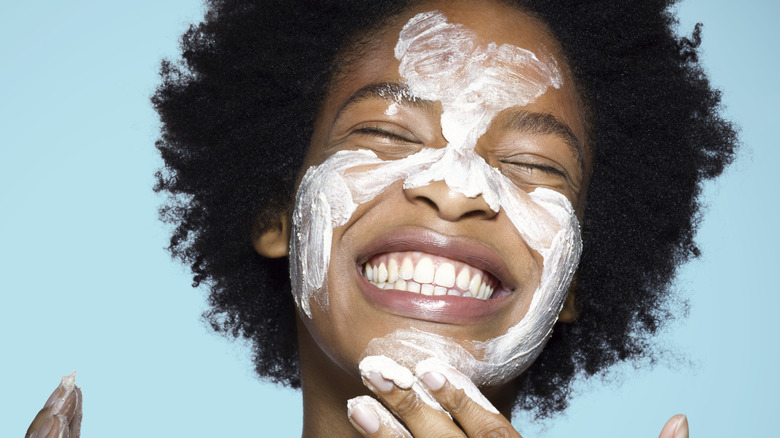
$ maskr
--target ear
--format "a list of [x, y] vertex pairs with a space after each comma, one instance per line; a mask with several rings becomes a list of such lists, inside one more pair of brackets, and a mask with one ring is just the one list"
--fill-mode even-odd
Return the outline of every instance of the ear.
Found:
[[289, 252], [289, 217], [284, 213], [277, 218], [266, 225], [262, 231], [253, 233], [252, 240], [255, 251], [261, 255], [270, 258], [277, 258], [286, 257]]
[[579, 310], [576, 305], [575, 300], [575, 290], [578, 282], [577, 279], [577, 274], [576, 274], [569, 288], [568, 293], [558, 318], [558, 321], [565, 323], [574, 323], [579, 316]]

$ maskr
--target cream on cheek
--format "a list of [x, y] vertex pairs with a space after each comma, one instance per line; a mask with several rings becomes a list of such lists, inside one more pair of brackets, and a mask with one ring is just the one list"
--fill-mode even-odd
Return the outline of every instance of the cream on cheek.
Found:
[[484, 134], [493, 118], [503, 109], [532, 103], [549, 88], [563, 85], [560, 72], [553, 58], [541, 60], [532, 52], [508, 44], [480, 46], [474, 34], [462, 26], [448, 23], [441, 12], [433, 11], [414, 16], [402, 30], [394, 52], [400, 63], [400, 74], [414, 96], [424, 99], [441, 102], [443, 111], [441, 118], [442, 131], [448, 143], [443, 149], [425, 149], [404, 159], [384, 161], [368, 150], [340, 151], [307, 171], [299, 187], [293, 219], [290, 272], [296, 304], [311, 318], [311, 302], [315, 301], [325, 308], [329, 305], [326, 288], [333, 229], [347, 223], [359, 204], [370, 201], [396, 181], [403, 180], [405, 188], [421, 187], [435, 181], [444, 181], [452, 190], [469, 197], [482, 196], [493, 211], [503, 210], [528, 246], [538, 252], [544, 260], [540, 283], [525, 316], [505, 333], [487, 341], [457, 340], [414, 329], [402, 329], [370, 343], [365, 354], [387, 355], [410, 370], [428, 358], [435, 358], [454, 367], [477, 385], [495, 385], [515, 377], [534, 360], [549, 337], [562, 305], [581, 250], [579, 226], [570, 203], [562, 194], [542, 187], [526, 194], [474, 151], [477, 138]]

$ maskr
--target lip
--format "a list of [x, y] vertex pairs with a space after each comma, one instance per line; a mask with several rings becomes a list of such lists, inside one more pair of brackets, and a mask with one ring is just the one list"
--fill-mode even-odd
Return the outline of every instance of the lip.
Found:
[[490, 273], [499, 280], [504, 291], [512, 292], [516, 287], [505, 264], [497, 253], [480, 242], [470, 238], [446, 236], [427, 229], [411, 228], [403, 228], [391, 231], [378, 238], [363, 250], [358, 258], [356, 274], [359, 278], [358, 283], [365, 297], [375, 305], [393, 314], [400, 316], [434, 322], [454, 324], [466, 324], [477, 323], [493, 317], [502, 312], [510, 300], [514, 298], [514, 293], [502, 293], [499, 297], [486, 300], [453, 296], [428, 296], [410, 292], [379, 289], [362, 276], [359, 269], [369, 258], [377, 254], [389, 252], [419, 251], [460, 261]]

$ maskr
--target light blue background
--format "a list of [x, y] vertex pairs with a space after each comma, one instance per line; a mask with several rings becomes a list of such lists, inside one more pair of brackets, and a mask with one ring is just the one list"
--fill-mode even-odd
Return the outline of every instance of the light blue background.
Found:
[[[301, 423], [299, 393], [260, 382], [253, 376], [247, 347], [212, 335], [198, 317], [204, 308], [203, 291], [191, 289], [189, 274], [164, 251], [168, 233], [155, 217], [161, 199], [151, 191], [154, 170], [161, 164], [153, 147], [160, 126], [148, 100], [156, 84], [159, 60], [177, 55], [178, 36], [203, 13], [198, 0], [4, 2], [0, 19], [0, 352], [0, 437], [22, 436], [29, 422], [63, 375], [76, 368], [85, 396], [84, 437], [193, 436], [298, 436]], [[690, 304], [689, 317], [671, 325], [659, 340], [675, 353], [653, 367], [615, 373], [618, 383], [583, 383], [568, 412], [545, 425], [530, 425], [522, 418], [515, 420], [527, 437], [599, 436], [604, 437], [654, 437], [668, 417], [679, 412], [688, 414], [694, 437], [775, 436], [777, 397], [780, 390], [776, 315], [780, 300], [776, 278], [779, 258], [777, 172], [780, 154], [776, 145], [778, 118], [778, 2], [690, 0], [679, 8], [683, 30], [688, 33], [696, 21], [705, 22], [703, 57], [714, 84], [723, 90], [727, 113], [741, 125], [744, 145], [739, 161], [721, 179], [706, 186], [707, 211], [698, 237], [704, 256], [684, 268], [675, 287]]]

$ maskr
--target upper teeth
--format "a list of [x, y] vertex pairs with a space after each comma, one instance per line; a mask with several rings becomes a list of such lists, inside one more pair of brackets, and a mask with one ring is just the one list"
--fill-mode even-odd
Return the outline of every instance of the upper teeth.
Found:
[[363, 265], [363, 274], [368, 281], [380, 288], [398, 290], [419, 293], [426, 295], [453, 295], [483, 299], [490, 299], [495, 287], [491, 278], [478, 269], [462, 263], [417, 252], [387, 254], [371, 259]]

